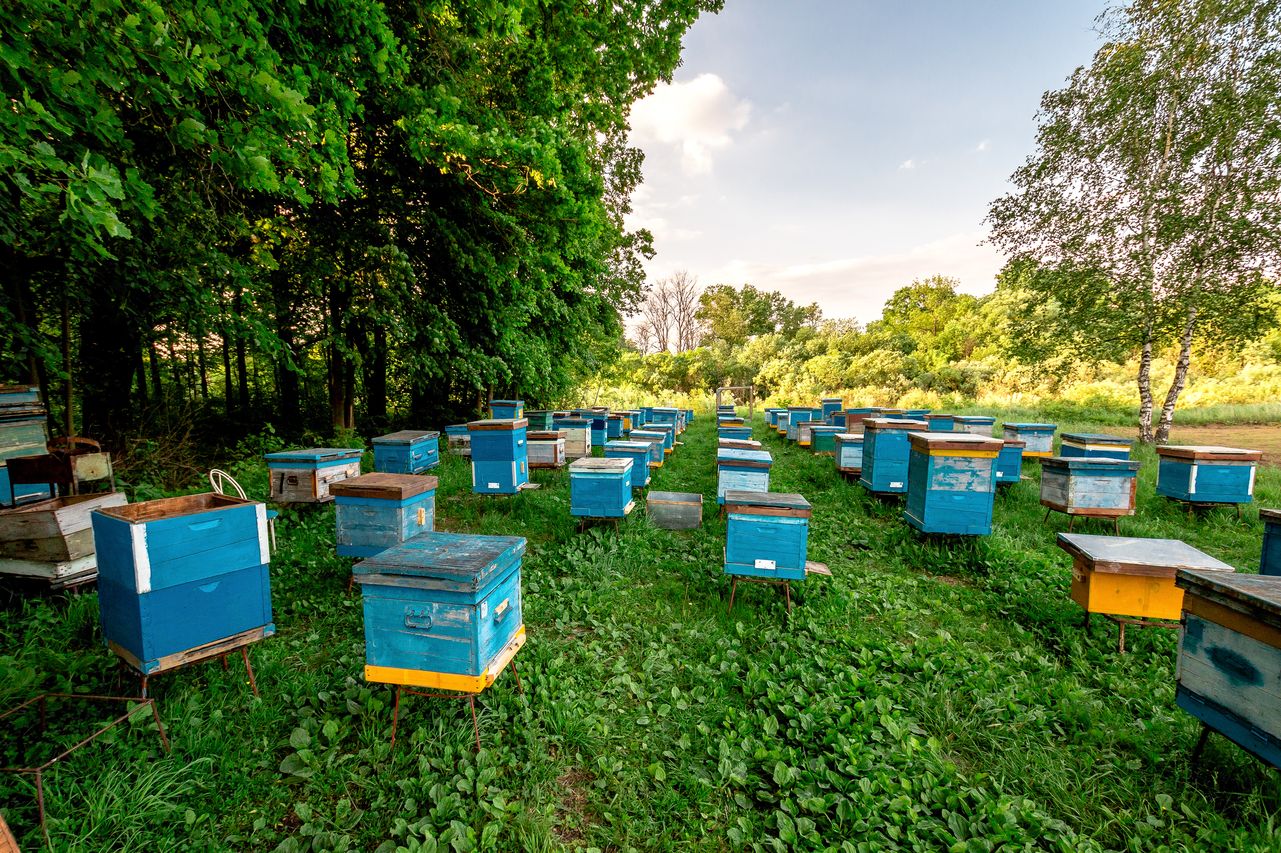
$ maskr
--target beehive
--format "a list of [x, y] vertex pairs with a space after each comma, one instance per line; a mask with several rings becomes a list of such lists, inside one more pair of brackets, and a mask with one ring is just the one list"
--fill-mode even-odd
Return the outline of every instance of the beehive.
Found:
[[1002, 429], [1003, 437], [1008, 440], [1016, 440], [1025, 442], [1023, 457], [1044, 458], [1053, 456], [1054, 435], [1057, 430], [1057, 425], [1048, 423], [1004, 423]]
[[725, 494], [730, 491], [755, 492], [769, 492], [769, 475], [772, 464], [772, 457], [769, 452], [757, 450], [718, 449], [717, 456], [718, 483], [717, 487], [718, 503], [724, 503]]
[[1067, 433], [1062, 436], [1059, 456], [1071, 458], [1105, 458], [1125, 460], [1129, 459], [1134, 439], [1104, 434], [1080, 433]]
[[640, 411], [641, 415], [639, 423], [640, 426], [645, 426], [653, 422], [653, 406], [649, 407], [641, 407]]
[[534, 431], [527, 431], [527, 457], [530, 468], [560, 468], [566, 463], [566, 440], [560, 430], [544, 430]]
[[802, 421], [797, 425], [796, 434], [796, 440], [799, 447], [809, 448], [812, 443], [812, 429], [815, 424], [815, 421]]
[[553, 412], [548, 410], [527, 410], [524, 415], [528, 423], [528, 431], [548, 431], [553, 429]]
[[764, 415], [766, 423], [772, 428], [777, 426], [777, 417], [780, 412], [784, 412], [787, 410], [774, 407], [764, 409]]
[[333, 500], [329, 490], [331, 484], [360, 475], [362, 451], [358, 449], [316, 447], [264, 454], [269, 468], [271, 500], [280, 503], [317, 503]]
[[932, 413], [922, 416], [928, 425], [928, 431], [941, 432], [953, 432], [955, 423], [953, 414]]
[[781, 580], [804, 580], [806, 572], [808, 532], [811, 506], [800, 494], [730, 491], [723, 496], [728, 519], [727, 525], [724, 573], [731, 575]]
[[776, 430], [780, 436], [787, 436], [789, 431], [790, 423], [790, 411], [782, 411], [777, 413], [775, 418]]
[[844, 432], [844, 427], [822, 424], [815, 424], [810, 426], [811, 440], [810, 447], [813, 453], [824, 455], [835, 455], [835, 436]]
[[554, 427], [563, 435], [565, 442], [565, 456], [571, 460], [591, 456], [593, 446], [591, 424], [591, 420], [577, 416], [558, 416], [554, 420]]
[[719, 426], [717, 432], [718, 438], [736, 439], [745, 440], [751, 438], [751, 427], [745, 426]]
[[1073, 556], [1072, 599], [1090, 613], [1149, 619], [1178, 620], [1182, 611], [1183, 591], [1174, 584], [1178, 569], [1195, 569], [1226, 573], [1235, 571], [1232, 567], [1178, 540], [1101, 536], [1072, 533], [1058, 533], [1058, 546]]
[[687, 424], [688, 423], [692, 424], [695, 418], [695, 410], [692, 408], [690, 408], [685, 410]]
[[647, 497], [647, 515], [654, 526], [663, 529], [685, 530], [698, 528], [701, 524], [702, 502], [703, 498], [702, 494], [658, 491], [649, 491]]
[[1040, 504], [1049, 508], [1069, 515], [1111, 518], [1134, 515], [1135, 509], [1139, 463], [1135, 461], [1095, 458], [1050, 457], [1041, 461]]
[[718, 428], [723, 427], [737, 427], [748, 426], [742, 417], [730, 415], [720, 415], [718, 418]]
[[1003, 439], [1003, 445], [997, 459], [996, 472], [997, 486], [1014, 484], [1020, 481], [1022, 473], [1022, 462], [1025, 445], [1022, 440]]
[[527, 435], [527, 420], [519, 419], [492, 419], [469, 422], [468, 427], [471, 438], [473, 492], [480, 494], [515, 494], [529, 482]]
[[426, 532], [357, 564], [353, 570], [362, 590], [366, 656], [365, 679], [374, 682], [476, 693], [491, 685], [525, 642], [521, 588], [521, 563], [527, 544], [521, 537]]
[[653, 423], [656, 425], [668, 425], [672, 426], [674, 430], [678, 429], [681, 414], [680, 410], [673, 407], [655, 407], [653, 410]]
[[420, 474], [439, 465], [439, 431], [403, 430], [372, 439], [374, 455], [374, 471], [395, 474]]
[[1259, 514], [1264, 526], [1264, 533], [1260, 564], [1260, 574], [1275, 576], [1281, 576], [1281, 511], [1273, 509], [1260, 509]]
[[639, 430], [633, 429], [629, 435], [629, 440], [649, 442], [651, 451], [649, 466], [653, 468], [661, 467], [665, 458], [666, 433], [661, 431], [646, 429]]
[[998, 439], [961, 433], [932, 433], [927, 431], [909, 433], [910, 450], [906, 504], [904, 517], [911, 526], [925, 533], [959, 535], [990, 535], [996, 483], [996, 461], [1004, 442]]
[[446, 426], [445, 431], [447, 438], [447, 445], [449, 452], [464, 456], [470, 456], [470, 436], [466, 423]]
[[[1, 385], [0, 390], [0, 505], [7, 506], [11, 504], [11, 492], [7, 462], [10, 458], [43, 454], [47, 452], [48, 433], [47, 428], [47, 411], [41, 400], [38, 386], [26, 385]], [[12, 498], [20, 503], [51, 498], [48, 484], [20, 484], [13, 487]]]
[[846, 432], [852, 434], [858, 434], [862, 432], [863, 428], [863, 421], [869, 418], [877, 417], [879, 415], [873, 407], [860, 407], [858, 408], [849, 408], [845, 410], [845, 422]]
[[631, 495], [633, 462], [631, 458], [582, 458], [570, 464], [571, 514], [578, 517], [601, 518], [620, 518], [629, 514], [634, 505]]
[[609, 414], [606, 419], [606, 433], [607, 439], [617, 439], [622, 437], [624, 433], [624, 416], [620, 414]]
[[662, 434], [664, 441], [664, 454], [669, 455], [673, 452], [675, 443], [675, 427], [667, 423], [654, 423], [647, 426], [648, 431]]
[[907, 490], [910, 444], [909, 433], [928, 429], [926, 422], [892, 418], [864, 419], [863, 465], [860, 475], [859, 484], [876, 494], [904, 494]]
[[524, 402], [520, 400], [491, 400], [490, 405], [491, 419], [501, 419], [511, 420], [524, 418]]
[[124, 493], [110, 492], [60, 497], [22, 505], [0, 512], [0, 574], [44, 579], [61, 585], [91, 579], [96, 572], [97, 563], [90, 514], [97, 509], [126, 505]]
[[989, 437], [992, 435], [995, 418], [990, 416], [962, 415], [953, 415], [953, 431]]
[[335, 514], [337, 553], [341, 556], [365, 558], [369, 557], [420, 534], [434, 529], [436, 477], [401, 474], [370, 473], [335, 484], [331, 490], [335, 498]]
[[861, 474], [863, 463], [863, 454], [864, 434], [839, 433], [834, 439], [834, 450], [835, 462], [837, 470], [845, 474], [856, 476]]
[[789, 407], [788, 413], [787, 430], [786, 434], [788, 439], [794, 441], [799, 441], [799, 427], [801, 423], [806, 423], [812, 420], [813, 416], [813, 409], [809, 407]]
[[930, 409], [917, 408], [919, 409], [907, 409], [903, 410], [903, 416], [915, 419], [923, 419], [931, 413]]
[[203, 650], [237, 640], [239, 645], [274, 633], [270, 595], [267, 517], [264, 503], [207, 493], [98, 509], [91, 517], [97, 555], [100, 622], [108, 647], [143, 675], [169, 669], [201, 656]]
[[1156, 492], [1161, 495], [1194, 504], [1242, 504], [1252, 502], [1257, 465], [1263, 454], [1259, 451], [1213, 446], [1180, 446], [1169, 445], [1157, 447], [1159, 465]]
[[830, 398], [822, 398], [820, 402], [820, 419], [826, 420], [832, 415], [843, 410], [844, 402], [842, 398], [828, 397]]
[[631, 481], [632, 488], [647, 488], [650, 482], [650, 474], [651, 442], [636, 440], [615, 440], [607, 443], [605, 449], [605, 458], [626, 458], [632, 460]]
[[762, 445], [760, 441], [749, 439], [738, 439], [718, 438], [717, 448], [728, 449], [738, 449], [757, 450], [761, 449]]
[[1184, 591], [1177, 671], [1176, 703], [1187, 712], [1275, 768], [1281, 769], [1281, 578], [1195, 570], [1179, 570], [1175, 584]]

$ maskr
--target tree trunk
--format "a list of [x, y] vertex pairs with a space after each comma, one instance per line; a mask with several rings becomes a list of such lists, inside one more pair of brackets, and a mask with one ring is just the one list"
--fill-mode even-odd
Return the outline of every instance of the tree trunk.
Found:
[[224, 403], [226, 416], [230, 417], [234, 411], [233, 388], [233, 379], [231, 363], [231, 346], [229, 330], [230, 323], [224, 314], [220, 335], [222, 342], [222, 355], [224, 378]]
[[385, 327], [375, 322], [372, 335], [372, 351], [364, 361], [364, 395], [368, 420], [367, 426], [382, 430], [387, 427], [387, 337]]
[[246, 344], [243, 335], [237, 334], [235, 343], [238, 380], [238, 405], [243, 414], [250, 410], [250, 398], [248, 381]]
[[196, 333], [197, 353], [197, 367], [199, 375], [199, 384], [202, 403], [207, 403], [209, 396], [205, 343], [205, 328], [203, 316], [197, 319]]
[[63, 363], [63, 369], [65, 374], [63, 391], [64, 419], [64, 435], [70, 437], [75, 435], [73, 400], [73, 369], [70, 324], [70, 311], [69, 296], [64, 293], [61, 309], [61, 340]]
[[1190, 359], [1195, 329], [1198, 317], [1198, 308], [1193, 306], [1189, 308], [1185, 326], [1180, 343], [1180, 352], [1175, 367], [1174, 376], [1164, 402], [1154, 440], [1159, 444], [1167, 441], [1172, 424], [1178, 397], [1185, 386], [1190, 364]]
[[1141, 352], [1139, 371], [1137, 380], [1141, 403], [1139, 416], [1140, 440], [1145, 443], [1153, 443], [1152, 418], [1154, 403], [1151, 387], [1152, 343], [1153, 330], [1150, 323], [1145, 330]]
[[153, 397], [158, 406], [165, 407], [166, 401], [163, 392], [159, 362], [156, 344], [154, 338], [149, 338], [147, 345], [151, 383], [153, 391]]
[[[79, 318], [81, 352], [87, 356], [81, 367], [81, 433], [103, 440], [110, 446], [128, 430], [138, 409], [146, 406], [145, 379], [141, 335], [135, 315], [126, 309], [128, 286], [121, 279], [118, 265], [109, 263], [102, 266], [91, 281], [86, 282], [86, 302]], [[133, 389], [135, 377], [139, 384], [139, 397], [135, 397]]]

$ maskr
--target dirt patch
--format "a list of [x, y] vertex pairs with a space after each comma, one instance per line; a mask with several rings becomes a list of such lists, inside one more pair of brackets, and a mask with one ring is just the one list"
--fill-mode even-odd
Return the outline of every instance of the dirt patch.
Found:
[[1175, 425], [1172, 429], [1169, 444], [1215, 445], [1263, 451], [1262, 465], [1274, 467], [1281, 466], [1281, 425], [1226, 425], [1182, 426]]
[[569, 768], [557, 778], [556, 783], [560, 794], [557, 810], [558, 819], [553, 827], [553, 832], [559, 842], [567, 847], [579, 845], [586, 839], [582, 828], [591, 823], [587, 810], [587, 787], [592, 778], [589, 773], [578, 768]]
[[936, 576], [929, 576], [934, 580], [949, 586], [958, 587], [969, 587], [973, 585], [967, 580], [959, 577], [946, 575], [940, 575]]

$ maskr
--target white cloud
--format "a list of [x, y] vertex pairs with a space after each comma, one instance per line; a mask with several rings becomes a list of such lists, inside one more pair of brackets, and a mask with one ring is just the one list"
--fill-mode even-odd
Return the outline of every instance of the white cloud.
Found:
[[974, 151], [977, 153], [983, 153], [989, 151], [991, 147], [990, 139], [983, 139], [975, 145]]
[[657, 145], [669, 147], [679, 152], [682, 171], [687, 175], [703, 174], [712, 171], [714, 152], [732, 145], [734, 133], [746, 127], [752, 108], [749, 102], [734, 95], [719, 75], [704, 73], [689, 81], [658, 85], [654, 92], [634, 105], [631, 113], [632, 143], [644, 148]]
[[916, 162], [912, 159], [907, 159], [900, 163], [898, 167], [899, 170], [913, 170], [916, 166]]

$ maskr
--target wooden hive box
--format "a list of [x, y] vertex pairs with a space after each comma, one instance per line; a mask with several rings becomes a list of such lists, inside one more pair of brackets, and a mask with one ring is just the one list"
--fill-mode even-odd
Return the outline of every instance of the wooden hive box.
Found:
[[607, 439], [617, 439], [622, 437], [624, 433], [624, 416], [620, 414], [610, 414], [606, 420], [606, 433]]
[[718, 449], [733, 449], [758, 450], [762, 448], [762, 442], [750, 439], [740, 439], [718, 438]]
[[907, 490], [909, 460], [910, 456], [910, 432], [928, 430], [927, 422], [890, 418], [874, 418], [863, 420], [864, 434], [862, 466], [859, 483], [875, 494], [904, 494]]
[[1049, 508], [1070, 515], [1111, 518], [1133, 515], [1135, 511], [1139, 463], [1135, 461], [1100, 458], [1066, 457], [1050, 457], [1041, 460], [1040, 504]]
[[447, 438], [447, 445], [449, 452], [463, 456], [470, 456], [470, 434], [465, 423], [446, 426], [445, 431]]
[[634, 506], [631, 495], [633, 462], [631, 458], [585, 458], [574, 461], [569, 467], [571, 492], [571, 514], [578, 517], [597, 518], [622, 518], [629, 514]]
[[593, 447], [591, 425], [591, 420], [577, 416], [558, 416], [554, 420], [554, 427], [563, 435], [565, 442], [565, 455], [570, 460], [591, 456]]
[[591, 438], [593, 447], [603, 447], [608, 439], [608, 431], [607, 427], [608, 419], [606, 415], [598, 413], [592, 413], [589, 417], [591, 424]]
[[844, 410], [844, 402], [842, 398], [834, 397], [829, 397], [820, 399], [820, 419], [825, 421], [831, 416]]
[[903, 415], [906, 417], [916, 419], [923, 419], [931, 413], [932, 409], [918, 408], [916, 409], [907, 409], [903, 410]]
[[647, 497], [647, 515], [653, 525], [658, 528], [678, 530], [695, 529], [701, 526], [702, 504], [703, 498], [702, 494], [658, 491], [649, 491]]
[[778, 413], [785, 410], [774, 407], [769, 407], [764, 410], [764, 419], [767, 425], [771, 427], [775, 427]]
[[1022, 440], [1003, 439], [1003, 446], [998, 456], [996, 466], [996, 480], [998, 486], [1010, 485], [1021, 481], [1023, 454], [1026, 445]]
[[362, 591], [366, 656], [365, 679], [371, 682], [476, 693], [490, 686], [525, 642], [521, 587], [521, 565], [527, 542], [521, 537], [426, 532], [357, 564], [353, 569]]
[[203, 649], [238, 638], [246, 642], [273, 634], [266, 506], [260, 502], [207, 493], [97, 509], [91, 516], [97, 558], [100, 621], [107, 646], [139, 672], [149, 674], [178, 666]]
[[57, 582], [87, 580], [94, 576], [97, 565], [91, 520], [93, 510], [126, 505], [127, 501], [123, 493], [111, 492], [60, 497], [23, 505], [0, 512], [0, 574], [44, 579]]
[[873, 407], [859, 407], [857, 408], [847, 408], [844, 413], [845, 417], [845, 425], [847, 433], [861, 433], [863, 428], [863, 421], [869, 418], [877, 417], [879, 415]]
[[1261, 508], [1259, 512], [1260, 518], [1264, 525], [1264, 532], [1260, 563], [1260, 574], [1274, 576], [1281, 576], [1281, 511]]
[[269, 471], [271, 500], [278, 503], [320, 503], [332, 500], [330, 489], [331, 484], [360, 475], [362, 453], [361, 449], [314, 447], [265, 454]]
[[717, 456], [718, 483], [717, 488], [718, 503], [725, 504], [725, 496], [728, 491], [749, 492], [769, 492], [769, 476], [773, 458], [769, 452], [758, 450], [718, 449]]
[[633, 489], [649, 487], [650, 479], [651, 442], [636, 440], [615, 440], [607, 443], [605, 449], [605, 458], [626, 458], [632, 460], [631, 483]]
[[507, 419], [511, 420], [524, 418], [524, 402], [520, 400], [491, 400], [490, 405], [491, 419]]
[[961, 415], [953, 415], [953, 431], [989, 437], [991, 437], [996, 418], [989, 416]]
[[1073, 557], [1071, 596], [1086, 612], [1145, 619], [1178, 620], [1182, 612], [1183, 591], [1174, 585], [1178, 569], [1195, 569], [1218, 572], [1234, 572], [1233, 567], [1209, 556], [1179, 540], [1101, 536], [1072, 533], [1058, 533], [1056, 543]]
[[799, 441], [799, 427], [801, 423], [807, 423], [813, 419], [813, 409], [810, 407], [789, 407], [788, 414], [786, 435], [789, 440], [794, 441]]
[[1134, 439], [1104, 434], [1082, 433], [1066, 433], [1062, 436], [1059, 456], [1070, 458], [1103, 458], [1125, 460], [1129, 459]]
[[939, 432], [953, 432], [955, 424], [955, 418], [953, 414], [935, 413], [931, 413], [923, 416], [928, 425], [928, 431]]
[[717, 432], [718, 438], [722, 438], [746, 440], [751, 438], [751, 427], [744, 425], [740, 426], [718, 426]]
[[856, 476], [861, 474], [863, 463], [863, 456], [864, 434], [840, 433], [834, 437], [834, 453], [836, 468], [843, 473]]
[[649, 442], [651, 451], [649, 467], [654, 468], [662, 467], [665, 456], [666, 435], [664, 432], [645, 428], [647, 429], [633, 429], [629, 435], [629, 440]]
[[1004, 423], [1002, 427], [1002, 434], [1005, 439], [1025, 442], [1023, 456], [1033, 458], [1047, 458], [1053, 456], [1054, 437], [1057, 430], [1057, 425], [1048, 423]]
[[800, 494], [730, 491], [723, 497], [728, 518], [724, 573], [732, 575], [782, 580], [804, 580], [806, 573], [808, 530], [811, 507]]
[[1175, 584], [1184, 591], [1183, 611], [1176, 676], [1176, 703], [1187, 712], [1275, 768], [1281, 769], [1281, 578], [1210, 571], [1179, 570]]
[[16, 485], [11, 489], [7, 460], [12, 458], [39, 455], [47, 453], [48, 435], [47, 411], [41, 400], [38, 386], [22, 385], [0, 386], [0, 506], [9, 506], [12, 500], [21, 503], [52, 498], [47, 483], [25, 483]]
[[528, 423], [528, 429], [531, 431], [547, 431], [553, 429], [553, 412], [549, 410], [527, 410], [524, 415]]
[[909, 433], [910, 449], [907, 496], [904, 517], [908, 524], [924, 533], [956, 535], [990, 535], [996, 485], [996, 461], [1004, 443], [999, 439], [962, 433], [932, 433], [927, 431]]
[[335, 484], [330, 490], [335, 497], [335, 511], [337, 552], [340, 556], [368, 558], [417, 535], [434, 529], [436, 477], [383, 473], [370, 473]]
[[790, 411], [781, 411], [776, 414], [775, 422], [776, 426], [776, 430], [780, 436], [788, 436], [791, 415]]
[[527, 420], [519, 419], [492, 419], [470, 422], [473, 492], [479, 494], [517, 494], [529, 481], [527, 434]]
[[798, 423], [796, 430], [796, 439], [798, 447], [810, 448], [812, 444], [812, 429], [818, 422], [810, 420]]
[[742, 427], [747, 426], [750, 430], [750, 425], [747, 425], [745, 421], [742, 417], [731, 415], [722, 415], [718, 417], [718, 429], [724, 427]]
[[566, 464], [566, 440], [561, 431], [556, 430], [527, 431], [527, 443], [528, 461], [530, 468], [559, 468]]
[[810, 427], [811, 439], [811, 449], [814, 453], [824, 455], [835, 455], [835, 437], [844, 432], [844, 427], [824, 424], [815, 424]]
[[659, 433], [663, 435], [664, 443], [664, 454], [669, 455], [673, 452], [675, 443], [675, 427], [670, 424], [664, 423], [654, 423], [647, 426], [647, 431]]
[[372, 439], [375, 472], [395, 474], [420, 474], [439, 465], [439, 431], [403, 430]]
[[1160, 495], [1194, 504], [1240, 504], [1252, 502], [1257, 465], [1263, 454], [1259, 451], [1213, 446], [1185, 446], [1165, 445], [1156, 448], [1159, 459], [1158, 477], [1156, 491]]
[[652, 410], [654, 424], [667, 424], [676, 429], [680, 415], [680, 410], [673, 407], [654, 407]]
[[639, 425], [643, 427], [653, 422], [653, 406], [645, 407], [644, 406], [639, 409], [640, 415]]
[[686, 419], [687, 423], [691, 423], [692, 424], [695, 418], [695, 411], [693, 408], [685, 409]]

